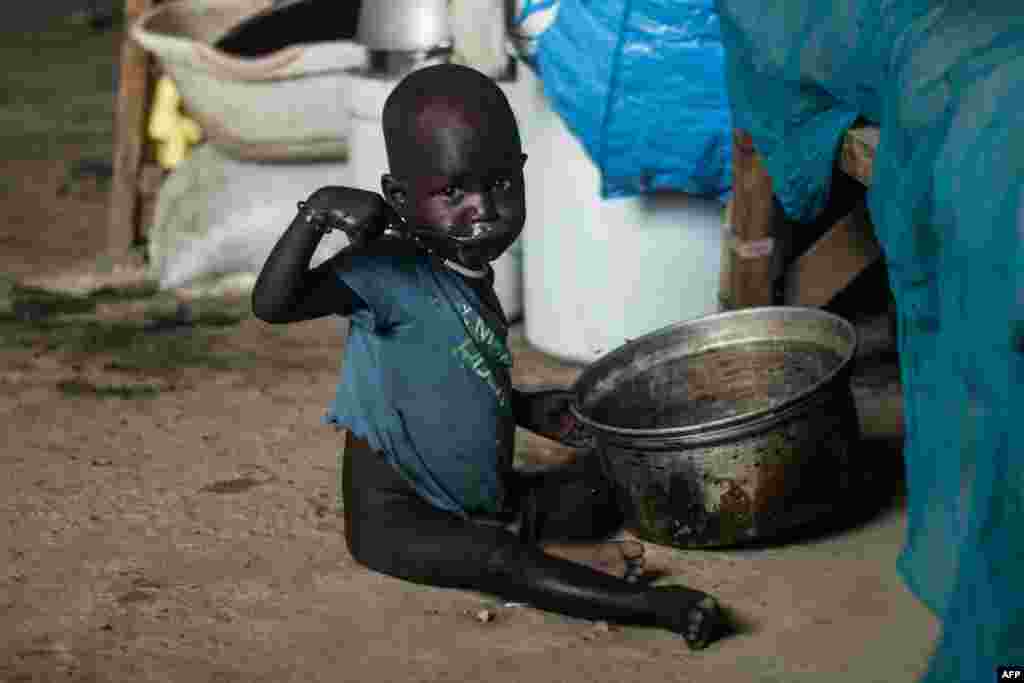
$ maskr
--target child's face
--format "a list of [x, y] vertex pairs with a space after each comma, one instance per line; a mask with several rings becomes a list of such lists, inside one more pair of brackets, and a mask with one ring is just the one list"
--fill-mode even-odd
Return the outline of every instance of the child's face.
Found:
[[480, 237], [459, 250], [458, 257], [466, 266], [478, 267], [499, 257], [522, 232], [526, 218], [523, 170], [524, 159], [516, 131], [496, 123], [495, 117], [445, 104], [438, 106], [426, 106], [417, 116], [415, 130], [411, 131], [400, 164], [393, 164], [394, 176], [384, 176], [385, 193], [399, 212], [413, 227], [430, 229], [461, 238]]

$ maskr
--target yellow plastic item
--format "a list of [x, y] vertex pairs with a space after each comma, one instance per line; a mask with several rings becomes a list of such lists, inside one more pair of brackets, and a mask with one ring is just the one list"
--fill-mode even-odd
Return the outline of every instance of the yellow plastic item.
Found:
[[161, 77], [156, 85], [148, 129], [149, 136], [157, 143], [156, 157], [158, 162], [164, 169], [172, 169], [188, 156], [189, 148], [200, 141], [202, 137], [202, 130], [195, 121], [183, 114], [180, 109], [181, 99], [173, 80], [167, 75]]

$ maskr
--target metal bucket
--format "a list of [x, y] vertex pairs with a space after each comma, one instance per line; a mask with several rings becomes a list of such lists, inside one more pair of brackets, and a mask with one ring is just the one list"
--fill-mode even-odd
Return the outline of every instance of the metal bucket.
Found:
[[629, 526], [644, 540], [684, 548], [724, 546], [768, 538], [837, 511], [851, 485], [851, 451], [860, 434], [850, 380], [850, 370], [858, 339], [853, 325], [839, 317], [814, 308], [767, 307], [713, 315], [667, 327], [630, 342], [590, 365], [575, 383], [573, 413], [593, 436], [606, 473], [614, 483]]

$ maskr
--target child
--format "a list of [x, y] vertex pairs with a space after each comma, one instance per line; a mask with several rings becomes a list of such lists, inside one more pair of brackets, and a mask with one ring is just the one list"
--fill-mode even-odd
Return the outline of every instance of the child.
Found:
[[[578, 446], [567, 391], [521, 391], [511, 387], [506, 318], [494, 291], [491, 265], [518, 237], [525, 223], [524, 160], [515, 117], [499, 86], [473, 69], [447, 64], [415, 70], [398, 85], [385, 104], [383, 122], [390, 172], [382, 176], [383, 196], [353, 188], [324, 187], [313, 194], [273, 250], [252, 293], [254, 314], [268, 323], [289, 323], [333, 314], [351, 317], [351, 329], [335, 404], [327, 419], [350, 430], [343, 471], [346, 541], [355, 560], [374, 570], [417, 583], [482, 591], [576, 617], [661, 626], [682, 634], [691, 648], [704, 648], [721, 626], [721, 613], [713, 597], [681, 587], [650, 588], [634, 581], [641, 565], [641, 543], [590, 545], [591, 564], [617, 556], [618, 576], [546, 552], [536, 543], [543, 538], [608, 537], [623, 520], [610, 511], [609, 485], [592, 472], [593, 456], [579, 457], [581, 466], [531, 480], [512, 471], [515, 425]], [[307, 267], [325, 226], [338, 226], [352, 237], [352, 244], [314, 270]], [[507, 522], [521, 511], [523, 523], [518, 536], [496, 520]]]

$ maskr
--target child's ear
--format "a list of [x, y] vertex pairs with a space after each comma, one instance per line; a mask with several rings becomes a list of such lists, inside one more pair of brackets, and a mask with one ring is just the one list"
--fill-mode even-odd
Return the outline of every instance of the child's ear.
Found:
[[408, 196], [408, 189], [406, 184], [389, 174], [382, 174], [381, 181], [382, 192], [385, 199], [395, 210], [404, 215], [405, 210], [407, 210]]

